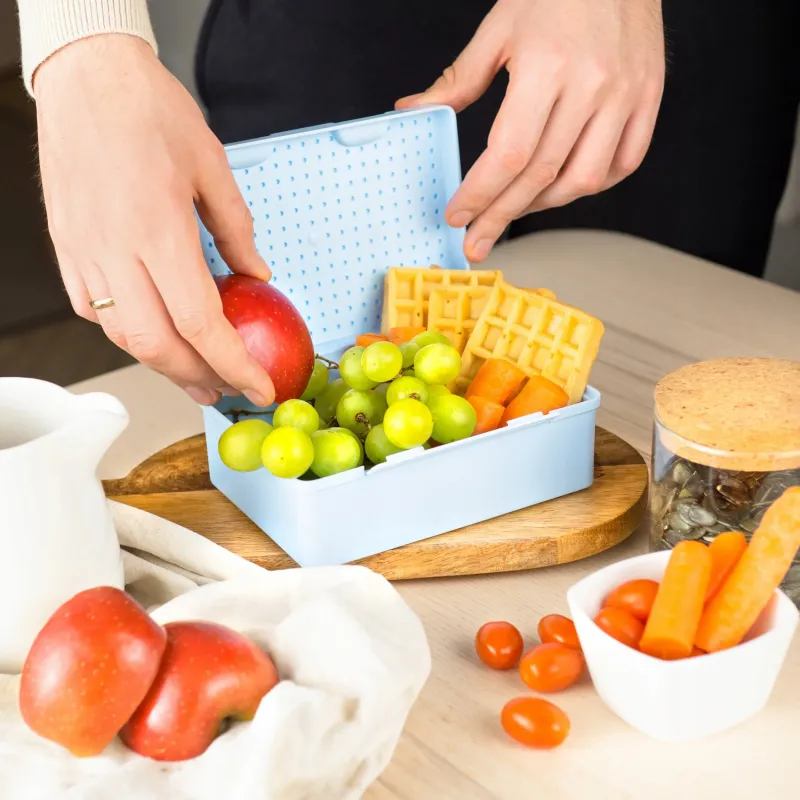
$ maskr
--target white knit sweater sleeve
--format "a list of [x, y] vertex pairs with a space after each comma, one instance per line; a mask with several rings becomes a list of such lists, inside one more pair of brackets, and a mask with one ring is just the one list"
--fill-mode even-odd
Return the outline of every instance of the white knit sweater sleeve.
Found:
[[28, 91], [32, 94], [32, 78], [38, 66], [59, 49], [78, 39], [105, 33], [122, 33], [139, 36], [156, 49], [156, 44], [147, 6], [147, 0], [18, 0], [20, 23], [23, 77]]

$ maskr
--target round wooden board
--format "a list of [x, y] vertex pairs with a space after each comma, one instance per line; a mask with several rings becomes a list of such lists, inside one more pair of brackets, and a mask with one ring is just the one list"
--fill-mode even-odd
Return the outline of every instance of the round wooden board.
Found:
[[[591, 556], [624, 541], [642, 521], [647, 498], [648, 470], [639, 452], [618, 437], [598, 427], [596, 432], [594, 484], [584, 491], [357, 561], [391, 580], [505, 572], [552, 566]], [[195, 531], [252, 562], [271, 570], [297, 566], [274, 542], [210, 484], [204, 436], [200, 435], [174, 444], [146, 460], [123, 479], [105, 482], [106, 495], [115, 500], [145, 510]]]

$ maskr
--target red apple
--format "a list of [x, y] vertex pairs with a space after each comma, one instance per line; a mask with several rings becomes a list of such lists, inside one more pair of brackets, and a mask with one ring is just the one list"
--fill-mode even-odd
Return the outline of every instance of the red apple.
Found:
[[121, 590], [111, 587], [98, 587], [81, 592], [62, 605], [47, 622], [34, 641], [22, 670], [19, 702], [23, 719], [34, 732], [65, 747], [76, 756], [87, 757], [100, 754], [114, 738], [146, 695], [156, 675], [167, 641], [166, 632], [150, 618], [142, 607]]
[[277, 672], [270, 658], [245, 636], [223, 626], [206, 622], [176, 622], [165, 625], [169, 642], [158, 675], [144, 700], [120, 734], [123, 742], [134, 752], [158, 761], [181, 761], [200, 756], [221, 732], [229, 719], [249, 720], [253, 718], [262, 698], [279, 682]]
[[314, 348], [309, 331], [301, 315], [290, 301], [278, 290], [268, 283], [249, 276], [237, 275], [224, 275], [215, 278], [222, 300], [223, 312], [244, 342], [249, 352], [270, 375], [276, 392], [276, 402], [280, 403], [288, 399], [299, 398], [306, 388], [314, 366]]

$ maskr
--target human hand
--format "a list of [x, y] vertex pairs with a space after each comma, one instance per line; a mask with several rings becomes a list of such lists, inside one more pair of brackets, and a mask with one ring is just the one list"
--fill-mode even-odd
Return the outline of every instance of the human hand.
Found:
[[426, 92], [399, 100], [397, 108], [444, 103], [459, 112], [483, 95], [501, 67], [509, 71], [508, 89], [489, 136], [487, 148], [477, 160], [446, 208], [446, 219], [454, 228], [470, 224], [465, 241], [465, 253], [475, 263], [484, 259], [510, 222], [533, 211], [564, 205], [582, 196], [597, 193], [613, 186], [634, 171], [644, 158], [653, 132], [663, 89], [665, 66], [661, 0], [498, 0], [462, 54]]
[[[47, 60], [34, 74], [42, 182], [49, 227], [66, 289], [76, 314], [101, 325], [111, 341], [186, 390], [197, 403], [212, 404], [223, 394], [244, 394], [257, 405], [269, 405], [275, 395], [271, 381], [223, 315], [220, 297], [202, 256], [194, 207], [211, 233], [224, 260], [233, 271], [268, 281], [272, 274], [255, 249], [252, 218], [231, 174], [222, 146], [208, 128], [199, 108], [178, 81], [161, 65], [151, 48], [137, 37], [115, 34], [80, 39]], [[109, 297], [115, 301], [112, 308], [94, 311], [89, 302]]]

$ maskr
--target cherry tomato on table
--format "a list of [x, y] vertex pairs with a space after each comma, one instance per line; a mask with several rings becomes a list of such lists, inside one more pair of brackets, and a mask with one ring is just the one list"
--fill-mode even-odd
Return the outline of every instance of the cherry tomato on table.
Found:
[[609, 635], [628, 646], [637, 649], [644, 630], [644, 625], [628, 611], [612, 607], [606, 607], [601, 610], [594, 619], [595, 624]]
[[523, 681], [529, 688], [539, 692], [551, 692], [560, 691], [567, 688], [577, 681], [583, 671], [584, 661], [582, 654], [578, 651], [561, 644], [553, 642], [539, 645], [524, 656], [520, 664], [520, 674]]
[[617, 608], [628, 611], [638, 620], [646, 622], [650, 614], [660, 584], [654, 580], [644, 579], [637, 579], [626, 582], [615, 589], [605, 599], [604, 606]]
[[538, 634], [542, 643], [546, 643], [555, 642], [580, 651], [581, 647], [576, 630], [575, 626], [572, 620], [564, 616], [557, 614], [550, 614], [541, 619], [538, 626]]
[[501, 723], [507, 735], [524, 745], [536, 748], [549, 749], [559, 746], [567, 737], [570, 731], [570, 722], [568, 716], [557, 706], [541, 698], [527, 696], [513, 699], [504, 706], [501, 713]]
[[477, 633], [475, 641], [476, 652], [483, 663], [493, 669], [502, 670], [511, 669], [518, 664], [523, 648], [523, 639], [517, 628], [508, 622], [490, 622], [483, 625]]

